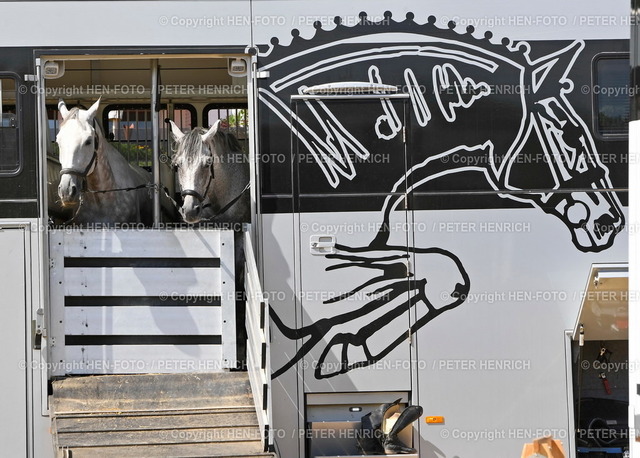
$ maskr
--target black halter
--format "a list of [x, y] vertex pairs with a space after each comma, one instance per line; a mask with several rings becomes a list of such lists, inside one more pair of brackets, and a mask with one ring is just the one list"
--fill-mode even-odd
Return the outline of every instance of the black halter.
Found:
[[[213, 160], [210, 166], [210, 175], [203, 195], [194, 190], [190, 189], [181, 190], [181, 197], [188, 196], [193, 196], [201, 203], [205, 201], [211, 183], [215, 177], [213, 165], [214, 165]], [[210, 221], [223, 214], [239, 201], [244, 194], [250, 187], [250, 181], [238, 195], [221, 208], [216, 214], [206, 220]], [[170, 195], [168, 189], [164, 187], [164, 191], [166, 195], [172, 202], [179, 211], [180, 207]], [[202, 206], [203, 209], [211, 206], [211, 203], [207, 203]]]
[[201, 204], [205, 200], [210, 186], [215, 176], [214, 171], [214, 162], [212, 157], [211, 163], [209, 169], [210, 173], [208, 181], [203, 194], [201, 194], [196, 191], [192, 189], [185, 189], [181, 191], [181, 197], [190, 196], [195, 197]]
[[97, 158], [97, 153], [99, 146], [99, 137], [97, 131], [96, 122], [94, 118], [93, 122], [94, 134], [94, 149], [93, 154], [88, 164], [85, 169], [81, 171], [76, 169], [72, 167], [68, 168], [63, 168], [59, 171], [60, 176], [67, 174], [78, 176], [82, 178], [86, 178], [90, 172]]

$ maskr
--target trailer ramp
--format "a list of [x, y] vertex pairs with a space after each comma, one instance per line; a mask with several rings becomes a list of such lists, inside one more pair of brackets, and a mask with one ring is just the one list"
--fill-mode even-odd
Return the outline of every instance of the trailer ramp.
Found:
[[49, 403], [55, 450], [60, 457], [145, 456], [269, 457], [272, 449], [270, 385], [268, 304], [263, 296], [248, 233], [247, 240], [246, 296], [248, 300], [245, 324], [249, 338], [247, 373], [233, 370], [237, 365], [235, 313], [236, 298], [234, 271], [234, 235], [232, 231], [195, 229], [186, 231], [65, 229], [50, 232], [50, 265], [51, 331], [48, 340], [52, 362], [52, 392]]
[[139, 373], [215, 372], [237, 367], [235, 311], [236, 303], [234, 264], [234, 231], [209, 229], [170, 230], [136, 229], [84, 229], [66, 228], [49, 232], [50, 258], [50, 291], [51, 311], [49, 347], [52, 363], [51, 376]]
[[84, 457], [107, 456], [131, 457], [174, 456], [240, 457], [270, 457], [274, 454], [264, 452], [263, 435], [259, 426], [247, 372], [223, 372], [219, 373], [187, 374], [113, 375], [72, 377], [54, 382], [51, 403], [51, 412], [55, 449], [58, 457]]

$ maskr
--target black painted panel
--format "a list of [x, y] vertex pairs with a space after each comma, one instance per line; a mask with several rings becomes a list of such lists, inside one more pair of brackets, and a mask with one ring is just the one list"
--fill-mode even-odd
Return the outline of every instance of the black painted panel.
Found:
[[[357, 81], [389, 84], [412, 96], [407, 126], [407, 178], [410, 191], [414, 194], [413, 209], [430, 208], [428, 196], [434, 193], [446, 193], [449, 208], [465, 208], [465, 201], [490, 208], [541, 206], [540, 198], [514, 200], [499, 197], [497, 192], [543, 193], [588, 191], [594, 189], [627, 189], [627, 140], [597, 138], [593, 133], [593, 113], [592, 60], [603, 52], [628, 52], [627, 40], [509, 42], [476, 37], [462, 30], [439, 29], [431, 19], [427, 24], [417, 24], [410, 15], [405, 21], [388, 20], [376, 24], [365, 21], [353, 27], [337, 26], [333, 31], [318, 29], [315, 37], [304, 41], [294, 29], [291, 45], [280, 46], [275, 38], [272, 49], [259, 55], [259, 67], [269, 71], [269, 78], [259, 80], [260, 169], [264, 212], [284, 210], [270, 200], [277, 195], [312, 195], [318, 207], [302, 204], [306, 211], [356, 211], [381, 209], [370, 199], [340, 199], [338, 195], [389, 192], [403, 179], [404, 156], [388, 154], [403, 133], [397, 127], [403, 111], [383, 102], [340, 102], [338, 108], [329, 107], [332, 102], [292, 102], [290, 97], [306, 87], [326, 83]], [[385, 32], [408, 38], [403, 43], [389, 43]], [[481, 192], [477, 199], [458, 199], [457, 193]], [[364, 150], [366, 158], [387, 157], [387, 161], [362, 160], [357, 152]], [[627, 195], [622, 191], [616, 198], [625, 206]], [[325, 195], [332, 203], [323, 202], [317, 195]], [[300, 176], [294, 174], [297, 160]]]
[[[32, 48], [0, 48], [0, 76], [15, 77], [18, 88], [17, 116], [19, 141], [22, 151], [22, 166], [19, 173], [14, 176], [0, 176], [0, 199], [37, 199], [37, 155], [36, 151], [37, 141], [35, 126], [36, 113], [35, 94], [32, 83], [23, 80], [25, 74], [35, 74], [33, 54]], [[34, 203], [24, 203], [10, 204], [0, 203], [0, 218], [21, 218], [37, 216], [37, 208]]]

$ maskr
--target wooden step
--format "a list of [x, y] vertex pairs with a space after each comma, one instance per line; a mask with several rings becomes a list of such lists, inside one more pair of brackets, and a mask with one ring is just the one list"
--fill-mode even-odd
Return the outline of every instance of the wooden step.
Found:
[[59, 456], [75, 457], [116, 456], [151, 456], [263, 457], [273, 455], [264, 451], [247, 374], [242, 371], [210, 374], [168, 374], [74, 377], [54, 382], [51, 405], [54, 440]]
[[235, 425], [245, 427], [258, 425], [256, 416], [252, 407], [247, 408], [223, 409], [216, 411], [206, 411], [202, 412], [196, 411], [158, 412], [151, 415], [147, 413], [110, 415], [67, 415], [55, 417], [55, 427], [58, 433], [85, 432], [127, 431], [148, 430], [159, 430], [187, 428], [224, 428]]
[[203, 409], [230, 406], [254, 406], [247, 372], [221, 372], [223, 373], [186, 374], [110, 375], [78, 377], [71, 377], [53, 382], [53, 403], [51, 407], [56, 415], [66, 413], [124, 411], [147, 411], [190, 409]]
[[256, 427], [250, 427], [234, 426], [225, 428], [174, 428], [156, 430], [150, 429], [142, 429], [135, 431], [99, 431], [90, 433], [84, 432], [73, 432], [59, 433], [57, 442], [59, 447], [119, 446], [144, 444], [153, 445], [191, 443], [255, 442], [261, 439], [260, 430]]
[[274, 457], [272, 453], [257, 452], [253, 453], [247, 452], [247, 445], [240, 443], [224, 444], [226, 445], [212, 444], [188, 444], [166, 445], [139, 445], [135, 447], [90, 447], [82, 449], [75, 448], [70, 450], [69, 458], [123, 457], [213, 457], [244, 458], [267, 457]]

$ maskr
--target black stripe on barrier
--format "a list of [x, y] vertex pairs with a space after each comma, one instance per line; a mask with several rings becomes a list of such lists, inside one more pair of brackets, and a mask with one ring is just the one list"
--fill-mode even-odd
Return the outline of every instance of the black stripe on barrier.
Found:
[[223, 338], [219, 335], [65, 335], [65, 345], [72, 346], [134, 345], [220, 345]]
[[266, 411], [268, 408], [268, 397], [269, 393], [268, 392], [268, 386], [267, 384], [263, 384], [263, 393], [262, 402], [263, 400], [262, 410]]
[[87, 268], [104, 267], [110, 268], [117, 267], [158, 268], [193, 268], [197, 267], [220, 268], [220, 258], [137, 258], [115, 257], [68, 257], [64, 259], [64, 267], [72, 268], [83, 267]]
[[221, 306], [221, 297], [216, 295], [199, 295], [167, 294], [162, 296], [150, 297], [124, 296], [65, 296], [64, 303], [66, 307], [116, 307], [139, 306], [161, 307], [174, 306]]
[[263, 300], [263, 302], [260, 302], [260, 329], [263, 330], [265, 329], [266, 315], [266, 304]]
[[264, 453], [269, 451], [269, 441], [270, 427], [267, 423], [264, 428], [264, 433], [263, 440], [264, 444], [263, 449]]

